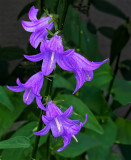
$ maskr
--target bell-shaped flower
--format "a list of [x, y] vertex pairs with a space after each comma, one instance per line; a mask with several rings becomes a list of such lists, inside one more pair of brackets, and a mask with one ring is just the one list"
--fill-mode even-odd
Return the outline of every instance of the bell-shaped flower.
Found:
[[50, 40], [44, 41], [41, 43], [40, 50], [42, 52], [36, 55], [28, 56], [29, 55], [24, 55], [25, 58], [31, 61], [36, 62], [42, 60], [43, 60], [42, 67], [42, 71], [45, 76], [48, 76], [54, 70], [56, 63], [64, 70], [71, 71], [73, 71], [75, 75], [77, 82], [76, 88], [73, 94], [83, 85], [85, 81], [91, 81], [93, 77], [93, 70], [97, 69], [98, 68], [104, 63], [109, 59], [107, 59], [101, 62], [91, 62], [81, 55], [75, 52], [74, 49], [71, 49], [64, 51], [62, 43], [62, 40], [60, 36], [54, 35]]
[[86, 59], [86, 58], [72, 50], [68, 57], [63, 57], [66, 59], [63, 61], [68, 61], [68, 62], [73, 69], [73, 71], [75, 75], [77, 83], [75, 90], [73, 93], [74, 95], [75, 91], [76, 93], [78, 89], [81, 88], [84, 83], [84, 82], [89, 81], [91, 81], [93, 77], [93, 70], [95, 70], [101, 66], [101, 65], [109, 60], [109, 58], [106, 59], [100, 62], [93, 62]]
[[22, 21], [22, 25], [25, 30], [29, 32], [33, 32], [30, 37], [30, 41], [31, 45], [35, 48], [37, 48], [37, 47], [41, 41], [45, 40], [47, 37], [48, 32], [47, 29], [51, 30], [53, 28], [54, 24], [54, 22], [49, 23], [49, 19], [50, 21], [51, 17], [43, 17], [39, 19], [37, 19], [37, 14], [39, 10], [40, 9], [35, 9], [35, 8], [33, 5], [30, 10], [28, 15], [31, 22], [27, 21]]
[[63, 138], [64, 146], [56, 151], [61, 151], [66, 148], [69, 144], [71, 140], [71, 136], [72, 137], [78, 142], [77, 138], [74, 136], [81, 130], [82, 126], [86, 123], [87, 119], [87, 114], [84, 123], [80, 122], [80, 124], [76, 124], [80, 121], [78, 120], [71, 120], [67, 118], [71, 116], [73, 109], [73, 107], [71, 106], [63, 113], [53, 102], [49, 102], [47, 103], [46, 112], [46, 116], [44, 115], [42, 115], [42, 119], [44, 123], [46, 126], [40, 131], [33, 133], [36, 135], [42, 136], [47, 134], [51, 128], [52, 133], [54, 137], [58, 137], [61, 136]]
[[40, 91], [43, 85], [44, 76], [43, 76], [42, 72], [39, 72], [35, 74], [27, 80], [27, 82], [23, 84], [24, 83], [21, 83], [18, 77], [16, 82], [18, 86], [7, 86], [7, 88], [15, 92], [20, 92], [25, 91], [23, 96], [23, 100], [25, 104], [30, 105], [33, 101], [35, 97], [36, 99], [36, 100], [38, 107], [42, 109], [43, 110], [45, 110], [45, 108], [42, 103], [41, 100], [42, 100], [42, 96], [40, 95]]
[[37, 62], [38, 61], [43, 60], [42, 67], [42, 69], [43, 75], [48, 76], [54, 69], [57, 62], [59, 66], [60, 64], [60, 67], [64, 69], [69, 71], [73, 70], [68, 65], [68, 63], [62, 60], [62, 57], [69, 54], [67, 53], [70, 53], [70, 49], [68, 52], [68, 50], [64, 52], [62, 42], [62, 40], [60, 36], [54, 35], [56, 36], [54, 36], [49, 40], [44, 41], [41, 43], [40, 50], [42, 52], [36, 55], [28, 56], [29, 55], [24, 55], [25, 58], [33, 62]]

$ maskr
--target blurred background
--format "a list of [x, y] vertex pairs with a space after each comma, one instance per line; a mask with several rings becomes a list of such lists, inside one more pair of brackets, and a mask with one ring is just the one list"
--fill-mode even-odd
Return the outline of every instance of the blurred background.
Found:
[[[65, 99], [71, 101], [66, 104], [61, 102], [57, 105], [65, 108], [72, 104], [76, 105], [76, 98], [83, 102], [77, 103], [89, 108], [96, 120], [96, 126], [91, 127], [87, 125], [81, 134], [87, 132], [87, 143], [85, 143], [81, 135], [80, 136], [82, 143], [72, 151], [73, 154], [68, 154], [75, 145], [75, 142], [66, 150], [58, 154], [55, 152], [56, 148], [52, 148], [52, 159], [72, 159], [105, 160], [130, 160], [131, 144], [131, 72], [131, 57], [130, 53], [131, 49], [131, 41], [130, 37], [131, 33], [131, 0], [75, 0], [70, 3], [63, 31], [63, 36], [65, 49], [70, 48], [75, 48], [77, 52], [83, 55], [91, 61], [100, 61], [109, 57], [110, 61], [109, 64], [105, 64], [95, 71], [93, 81], [87, 83], [73, 97], [69, 97], [75, 87], [73, 74], [64, 71], [61, 76], [59, 66], [56, 70], [56, 79], [54, 80], [53, 93], [53, 98], [57, 101]], [[24, 82], [33, 74], [40, 70], [41, 63], [33, 64], [24, 59], [23, 55], [26, 54], [32, 54], [31, 55], [39, 53], [39, 49], [36, 50], [32, 48], [29, 42], [30, 33], [25, 31], [22, 27], [21, 20], [28, 20], [28, 12], [31, 6], [37, 4], [32, 0], [24, 1], [12, 0], [14, 1], [7, 0], [1, 2], [0, 9], [0, 90], [0, 122], [1, 132], [0, 130], [1, 141], [16, 136], [21, 136], [25, 129], [26, 128], [30, 130], [24, 136], [30, 137], [33, 129], [36, 125], [39, 115], [39, 110], [35, 108], [35, 103], [31, 106], [26, 106], [22, 101], [22, 94], [13, 93], [6, 88], [5, 85], [16, 85], [16, 78], [19, 77]], [[32, 148], [26, 149], [10, 149], [7, 147], [4, 151], [2, 147], [0, 153], [2, 160], [12, 160], [13, 155], [19, 151], [19, 155], [16, 155], [16, 160], [27, 160]], [[53, 9], [57, 0], [45, 0], [43, 8], [48, 10], [50, 13], [54, 13]], [[47, 136], [41, 142], [39, 153], [39, 159], [42, 159], [42, 149], [45, 147]], [[59, 2], [58, 14], [61, 16], [62, 8], [62, 2]], [[31, 144], [34, 143], [32, 136]], [[86, 111], [83, 110], [82, 117]], [[89, 120], [89, 124], [93, 125], [91, 121]], [[38, 7], [40, 6], [41, 2], [39, 2]], [[18, 110], [14, 110], [16, 106]], [[16, 113], [16, 117], [12, 116]], [[94, 143], [90, 143], [91, 139]], [[52, 146], [57, 142], [53, 142]], [[74, 152], [80, 150], [80, 152]], [[24, 157], [22, 156], [24, 152]]]

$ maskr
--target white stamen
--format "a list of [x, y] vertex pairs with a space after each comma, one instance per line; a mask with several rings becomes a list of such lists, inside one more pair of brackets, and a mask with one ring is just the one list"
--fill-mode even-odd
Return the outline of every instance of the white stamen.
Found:
[[90, 81], [91, 77], [85, 72], [85, 73]]
[[72, 136], [77, 143], [78, 143], [78, 141], [76, 137], [74, 136], [76, 135], [72, 135]]
[[57, 118], [55, 118], [55, 120], [57, 127], [59, 131], [60, 132], [61, 132], [60, 127], [60, 126], [59, 122]]
[[54, 57], [55, 52], [52, 52], [51, 61], [50, 68], [51, 68], [53, 63]]
[[31, 92], [31, 88], [26, 98], [26, 103], [28, 99]]

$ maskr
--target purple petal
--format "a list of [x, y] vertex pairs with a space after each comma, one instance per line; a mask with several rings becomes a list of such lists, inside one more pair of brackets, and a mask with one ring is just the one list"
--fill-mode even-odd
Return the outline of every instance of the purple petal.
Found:
[[8, 89], [13, 91], [16, 92], [21, 92], [25, 90], [25, 88], [21, 86], [7, 86]]
[[50, 126], [48, 125], [46, 125], [45, 128], [37, 132], [33, 133], [33, 134], [41, 136], [45, 135], [49, 132], [50, 128]]
[[49, 25], [49, 30], [52, 26], [53, 28], [52, 23], [50, 24], [48, 24], [48, 21], [52, 18], [48, 17], [44, 17], [40, 19], [39, 20], [30, 22], [26, 21], [22, 21], [22, 25], [25, 30], [29, 32], [34, 32], [40, 30], [42, 30], [48, 28]]
[[30, 89], [26, 89], [24, 95], [23, 96], [23, 100], [25, 104], [30, 105], [33, 101], [35, 97], [35, 96], [32, 92], [31, 87]]
[[63, 116], [68, 117], [70, 117], [73, 111], [73, 106], [70, 106], [63, 114]]
[[76, 124], [80, 121], [78, 120], [71, 120], [67, 118], [63, 118], [64, 120], [63, 119], [64, 126], [67, 126], [68, 127]]
[[35, 9], [35, 7], [33, 5], [30, 9], [29, 14], [28, 13], [29, 18], [31, 21], [35, 21], [38, 20], [37, 17], [36, 17], [39, 10], [40, 9]]
[[71, 71], [73, 70], [72, 66], [69, 60], [69, 57], [65, 55], [59, 54], [57, 60], [58, 65], [64, 70]]
[[17, 85], [22, 86], [22, 84], [19, 79], [18, 77], [16, 81]]
[[44, 40], [41, 42], [40, 49], [41, 52], [46, 52], [47, 45], [49, 41], [50, 40]]
[[26, 88], [32, 88], [32, 92], [37, 95], [39, 96], [41, 88], [42, 88], [43, 84], [44, 77], [43, 76], [42, 72], [39, 72], [35, 74], [29, 78], [25, 84], [22, 85]]
[[75, 90], [73, 93], [73, 94], [76, 93], [79, 88], [81, 88], [85, 81], [85, 75], [83, 75], [83, 72], [76, 70], [78, 71], [74, 71], [74, 72], [76, 79], [77, 82]]
[[51, 101], [47, 103], [47, 107], [45, 108], [47, 108], [46, 115], [47, 117], [55, 119], [53, 118], [56, 118], [58, 116], [59, 116], [63, 114], [61, 110]]
[[46, 38], [47, 34], [48, 33], [46, 29], [42, 29], [38, 30], [31, 34], [30, 39], [30, 44], [35, 48], [37, 48], [40, 42]]
[[71, 139], [71, 135], [64, 135], [66, 136], [62, 136], [64, 141], [63, 140], [64, 146], [57, 150], [59, 152], [66, 148], [70, 143]]
[[27, 56], [29, 55], [24, 55], [25, 58], [33, 62], [37, 62], [43, 59], [43, 53], [40, 53], [36, 55]]
[[44, 115], [42, 115], [42, 122], [43, 120], [44, 124], [48, 124], [49, 123], [51, 119]]
[[45, 52], [43, 57], [42, 70], [43, 75], [47, 76], [54, 70], [56, 63], [56, 56], [55, 52]]
[[110, 59], [105, 59], [104, 61], [100, 62], [92, 62], [86, 59], [86, 58], [79, 54], [75, 52], [74, 53], [73, 57], [72, 57], [77, 64], [78, 65], [88, 71], [94, 70], [98, 68], [104, 63]]
[[46, 109], [41, 101], [42, 97], [38, 96], [36, 96], [36, 102], [39, 108], [45, 111], [46, 111]]
[[86, 82], [87, 81], [91, 81], [93, 77], [93, 71], [84, 71], [85, 77]]
[[50, 122], [50, 123], [52, 134], [55, 138], [56, 137], [61, 136], [64, 132], [63, 126], [61, 120], [59, 118], [58, 116], [57, 121], [59, 123], [59, 127], [58, 127], [56, 122], [55, 119]]
[[48, 43], [48, 46], [47, 46], [52, 52], [61, 53], [63, 52], [63, 49], [62, 38], [59, 36], [56, 35], [52, 37]]

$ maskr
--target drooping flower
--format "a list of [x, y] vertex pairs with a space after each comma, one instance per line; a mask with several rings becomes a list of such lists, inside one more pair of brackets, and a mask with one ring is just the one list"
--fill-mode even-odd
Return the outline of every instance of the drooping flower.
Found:
[[99, 67], [109, 59], [107, 59], [101, 62], [91, 62], [81, 55], [75, 52], [74, 49], [71, 49], [64, 51], [62, 43], [62, 40], [60, 36], [55, 35], [49, 40], [44, 41], [41, 43], [40, 50], [42, 52], [36, 55], [28, 56], [29, 55], [24, 55], [25, 58], [31, 61], [36, 62], [42, 60], [43, 60], [42, 67], [42, 71], [45, 76], [48, 76], [54, 70], [56, 63], [64, 70], [71, 71], [73, 71], [75, 75], [77, 82], [76, 88], [74, 92], [72, 93], [74, 93], [83, 85], [85, 81], [91, 81], [93, 77], [93, 70], [97, 69]]
[[7, 88], [15, 92], [20, 92], [25, 91], [23, 96], [23, 100], [25, 104], [30, 105], [33, 101], [35, 97], [36, 99], [36, 100], [38, 107], [44, 110], [45, 110], [45, 108], [42, 103], [41, 101], [42, 97], [40, 94], [40, 91], [42, 87], [43, 83], [44, 77], [42, 73], [43, 72], [39, 72], [35, 74], [27, 80], [27, 82], [23, 84], [20, 81], [18, 77], [16, 81], [16, 82], [18, 86], [7, 86]]
[[69, 144], [71, 140], [71, 136], [72, 137], [78, 142], [77, 138], [74, 136], [81, 130], [82, 126], [86, 123], [87, 119], [87, 114], [84, 123], [80, 122], [80, 124], [76, 124], [80, 121], [78, 120], [71, 120], [67, 118], [71, 116], [73, 109], [73, 108], [71, 105], [64, 113], [51, 101], [47, 103], [46, 112], [46, 116], [44, 115], [42, 115], [42, 119], [45, 125], [46, 125], [45, 128], [40, 131], [33, 133], [36, 135], [42, 136], [43, 135], [47, 134], [51, 128], [52, 133], [54, 137], [58, 137], [61, 136], [63, 138], [64, 146], [57, 150], [59, 152], [66, 148]]
[[49, 23], [49, 19], [50, 21], [51, 17], [43, 17], [39, 19], [37, 19], [37, 14], [39, 10], [40, 9], [35, 9], [35, 8], [33, 5], [30, 10], [28, 15], [31, 22], [26, 21], [22, 21], [22, 25], [25, 30], [29, 32], [33, 32], [30, 37], [30, 41], [31, 45], [35, 48], [37, 48], [37, 47], [41, 41], [46, 39], [47, 37], [48, 32], [47, 29], [51, 30], [53, 28], [54, 24], [53, 22]]

